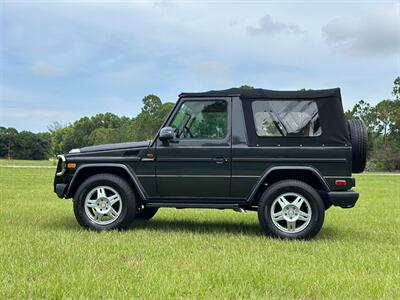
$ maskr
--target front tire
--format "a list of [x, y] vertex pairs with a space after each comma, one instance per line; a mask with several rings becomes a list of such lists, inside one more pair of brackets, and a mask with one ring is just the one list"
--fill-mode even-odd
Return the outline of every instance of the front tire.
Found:
[[73, 205], [75, 217], [80, 225], [85, 228], [98, 231], [117, 229], [125, 229], [131, 224], [134, 218], [137, 207], [137, 203], [134, 191], [124, 179], [116, 175], [104, 173], [92, 176], [86, 179], [79, 187], [74, 197]]
[[275, 237], [286, 239], [309, 239], [314, 237], [320, 230], [323, 224], [325, 212], [325, 206], [319, 194], [309, 185], [303, 182], [295, 180], [284, 180], [274, 184], [265, 191], [261, 197], [259, 204], [258, 211], [259, 222], [266, 234]]

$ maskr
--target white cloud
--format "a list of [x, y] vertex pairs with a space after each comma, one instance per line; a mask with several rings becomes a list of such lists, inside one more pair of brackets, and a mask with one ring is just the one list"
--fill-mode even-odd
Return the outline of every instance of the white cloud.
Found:
[[[13, 87], [13, 91], [0, 89], [0, 108], [33, 109], [38, 116], [39, 112], [75, 110], [81, 115], [107, 111], [132, 115], [140, 110], [141, 100], [146, 94], [156, 93], [164, 100], [174, 100], [181, 91], [199, 91], [237, 86], [244, 83], [265, 88], [282, 89], [343, 87], [344, 102], [353, 103], [361, 98], [374, 100], [390, 97], [391, 84], [399, 69], [399, 59], [392, 55], [383, 55], [372, 58], [354, 50], [368, 48], [371, 53], [378, 52], [375, 47], [387, 44], [382, 42], [362, 46], [361, 41], [368, 41], [372, 39], [358, 39], [359, 33], [352, 27], [360, 27], [352, 16], [357, 16], [367, 24], [372, 12], [382, 9], [395, 11], [393, 5], [378, 3], [335, 3], [258, 1], [229, 3], [225, 1], [175, 1], [171, 4], [163, 1], [133, 1], [113, 2], [100, 0], [76, 4], [63, 2], [56, 5], [45, 3], [15, 5], [8, 2], [0, 12], [2, 23], [0, 27], [0, 63], [3, 75], [1, 84]], [[20, 128], [45, 128], [53, 119], [22, 117], [14, 120], [2, 118], [2, 124], [14, 124]], [[339, 20], [331, 28], [326, 22], [339, 17], [350, 21], [341, 30]], [[333, 55], [337, 52], [347, 52], [349, 56]], [[325, 24], [327, 33], [321, 34], [321, 29]], [[391, 26], [386, 33], [396, 30], [396, 26]], [[375, 40], [383, 36], [379, 33], [374, 33]], [[25, 115], [20, 111], [13, 110], [14, 114]], [[386, 24], [386, 16], [379, 21]], [[383, 49], [391, 49], [391, 44]]]
[[268, 35], [280, 33], [303, 34], [306, 32], [297, 25], [297, 24], [281, 22], [279, 21], [274, 21], [270, 15], [266, 14], [259, 20], [259, 25], [255, 27], [253, 26], [249, 26], [246, 31], [251, 35]]
[[372, 55], [381, 55], [394, 54], [399, 55], [400, 49], [400, 15], [396, 12], [390, 12], [382, 13], [383, 12], [358, 18], [343, 18], [335, 19], [322, 27], [322, 31], [328, 42], [335, 47], [335, 50], [344, 51], [348, 54], [361, 53]]
[[35, 61], [30, 67], [31, 72], [36, 75], [52, 77], [61, 76], [65, 73], [60, 69], [44, 61]]

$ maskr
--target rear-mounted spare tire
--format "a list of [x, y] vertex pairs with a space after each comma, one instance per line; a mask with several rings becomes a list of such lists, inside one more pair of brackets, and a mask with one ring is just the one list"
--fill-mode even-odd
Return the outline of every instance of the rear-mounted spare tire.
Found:
[[364, 171], [366, 166], [367, 156], [368, 138], [367, 129], [363, 121], [359, 119], [353, 119], [347, 121], [348, 125], [351, 142], [352, 148], [352, 173], [360, 173]]

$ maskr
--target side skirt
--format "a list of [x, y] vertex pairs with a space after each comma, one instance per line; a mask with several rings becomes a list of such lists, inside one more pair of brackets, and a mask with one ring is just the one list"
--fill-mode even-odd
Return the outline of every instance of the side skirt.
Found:
[[238, 208], [241, 206], [237, 203], [193, 203], [173, 202], [150, 202], [146, 203], [147, 208], [148, 207], [162, 207], [183, 208], [207, 208], [226, 209], [231, 209]]

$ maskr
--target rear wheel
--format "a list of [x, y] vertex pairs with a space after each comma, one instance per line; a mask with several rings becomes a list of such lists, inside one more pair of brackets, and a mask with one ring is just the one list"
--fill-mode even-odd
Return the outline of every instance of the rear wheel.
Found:
[[154, 207], [146, 207], [142, 205], [139, 205], [136, 214], [135, 219], [144, 220], [149, 220], [153, 218], [157, 212], [158, 210], [158, 208]]
[[134, 192], [126, 181], [120, 177], [112, 174], [97, 174], [86, 179], [80, 186], [75, 194], [73, 203], [75, 216], [79, 224], [86, 228], [98, 231], [112, 229], [123, 229], [128, 227], [132, 222], [135, 216], [137, 204]]
[[288, 239], [308, 239], [314, 237], [320, 230], [324, 221], [325, 209], [324, 203], [317, 192], [310, 186], [303, 182], [295, 180], [284, 180], [274, 184], [264, 192], [260, 200], [258, 210], [258, 215], [260, 223], [266, 234], [276, 237]]

